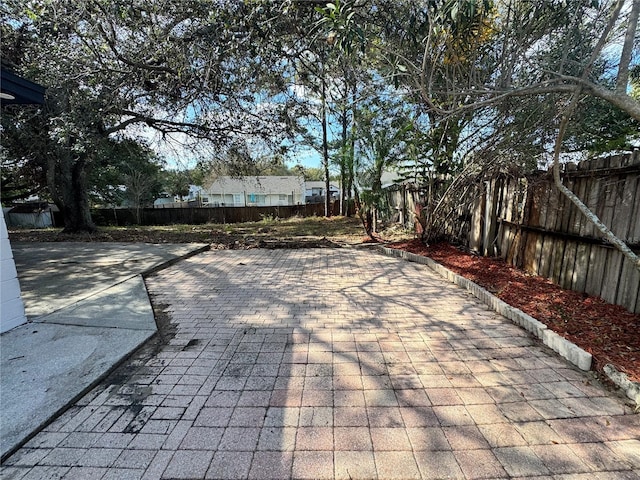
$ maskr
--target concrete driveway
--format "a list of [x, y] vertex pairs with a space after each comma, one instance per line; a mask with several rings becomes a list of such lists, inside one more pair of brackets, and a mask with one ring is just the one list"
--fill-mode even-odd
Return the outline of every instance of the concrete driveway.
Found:
[[12, 247], [27, 316], [31, 320], [60, 310], [159, 266], [176, 260], [205, 246], [196, 244], [152, 244], [130, 243], [54, 242], [30, 243], [13, 242]]
[[183, 261], [146, 279], [153, 300], [171, 320], [170, 339], [157, 349], [142, 350], [5, 462], [3, 478], [165, 479], [238, 478], [426, 478], [524, 478], [603, 479], [640, 477], [640, 422], [622, 398], [599, 386], [590, 375], [574, 368], [526, 332], [478, 302], [465, 291], [441, 279], [424, 266], [368, 252], [347, 249], [211, 251]]

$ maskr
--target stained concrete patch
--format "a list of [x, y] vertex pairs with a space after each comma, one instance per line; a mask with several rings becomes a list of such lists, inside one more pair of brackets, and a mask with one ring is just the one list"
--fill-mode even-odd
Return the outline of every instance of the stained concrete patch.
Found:
[[48, 324], [27, 324], [2, 335], [2, 347], [0, 353], [0, 403], [2, 407], [0, 426], [0, 444], [2, 456], [23, 442], [70, 402], [92, 385], [131, 351], [154, 334], [155, 330], [140, 330], [94, 327], [90, 328], [72, 325]]
[[12, 245], [26, 312], [31, 322], [0, 335], [0, 457], [4, 459], [97, 382], [157, 331], [153, 312], [141, 274], [148, 273], [209, 248], [203, 244], [132, 244], [56, 242], [52, 243], [20, 243]]

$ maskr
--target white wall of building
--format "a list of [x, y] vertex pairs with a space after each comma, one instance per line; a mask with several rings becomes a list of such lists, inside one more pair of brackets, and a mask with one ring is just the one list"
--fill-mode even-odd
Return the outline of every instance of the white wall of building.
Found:
[[23, 303], [20, 292], [20, 287], [14, 260], [10, 244], [3, 211], [0, 226], [0, 334], [27, 322]]

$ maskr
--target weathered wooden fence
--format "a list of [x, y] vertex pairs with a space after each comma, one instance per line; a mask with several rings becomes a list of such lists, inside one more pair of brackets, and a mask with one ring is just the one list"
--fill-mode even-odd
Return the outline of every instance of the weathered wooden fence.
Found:
[[[207, 208], [203, 207], [185, 208], [143, 208], [140, 212], [140, 225], [164, 225], [179, 224], [232, 223], [253, 222], [262, 220], [266, 218], [288, 218], [296, 216], [308, 217], [313, 216], [321, 216], [325, 215], [324, 204], [307, 204], [309, 205], [250, 207], [215, 207]], [[94, 209], [91, 213], [95, 223], [99, 225], [132, 225], [137, 223], [136, 209]], [[339, 206], [337, 202], [333, 206], [333, 212], [339, 212]]]
[[[633, 312], [640, 312], [640, 272], [616, 249], [604, 240], [603, 236], [555, 186], [550, 172], [542, 172], [534, 177], [514, 179], [504, 176], [483, 182], [466, 191], [464, 198], [458, 196], [449, 200], [451, 213], [446, 220], [446, 235], [464, 244], [478, 253], [502, 257], [507, 262], [534, 274], [540, 275], [565, 288], [601, 297], [607, 302], [621, 305]], [[613, 232], [636, 252], [640, 253], [640, 151], [630, 154], [566, 165], [562, 175], [563, 181]]]
[[[546, 277], [565, 288], [601, 297], [608, 302], [621, 305], [633, 312], [640, 312], [640, 272], [616, 249], [609, 244], [591, 222], [554, 186], [552, 178], [546, 178], [520, 185], [512, 181], [492, 183], [487, 190], [487, 196], [497, 197], [497, 201], [486, 217], [497, 222], [496, 246], [499, 254], [508, 262], [532, 273]], [[564, 183], [621, 239], [629, 245], [636, 253], [640, 252], [640, 151], [632, 155], [614, 157], [568, 166], [563, 175]], [[513, 200], [523, 198], [518, 205]]]

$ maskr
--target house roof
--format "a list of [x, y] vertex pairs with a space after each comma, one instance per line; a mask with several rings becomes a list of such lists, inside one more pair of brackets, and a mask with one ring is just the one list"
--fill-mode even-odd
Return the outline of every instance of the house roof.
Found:
[[221, 193], [259, 193], [266, 194], [270, 193], [279, 194], [290, 194], [294, 192], [300, 193], [303, 189], [304, 183], [302, 177], [296, 176], [254, 176], [235, 178], [228, 176], [221, 176], [214, 181], [208, 188], [208, 192], [212, 194]]
[[[314, 188], [325, 188], [325, 181], [305, 181], [305, 186], [307, 189]], [[339, 189], [335, 184], [331, 183], [330, 184], [330, 189], [332, 189], [339, 190]]]
[[55, 212], [59, 211], [58, 207], [54, 204], [50, 204], [46, 202], [30, 202], [28, 203], [24, 203], [18, 204], [9, 210], [9, 213], [15, 213], [26, 214], [39, 213], [50, 210]]

